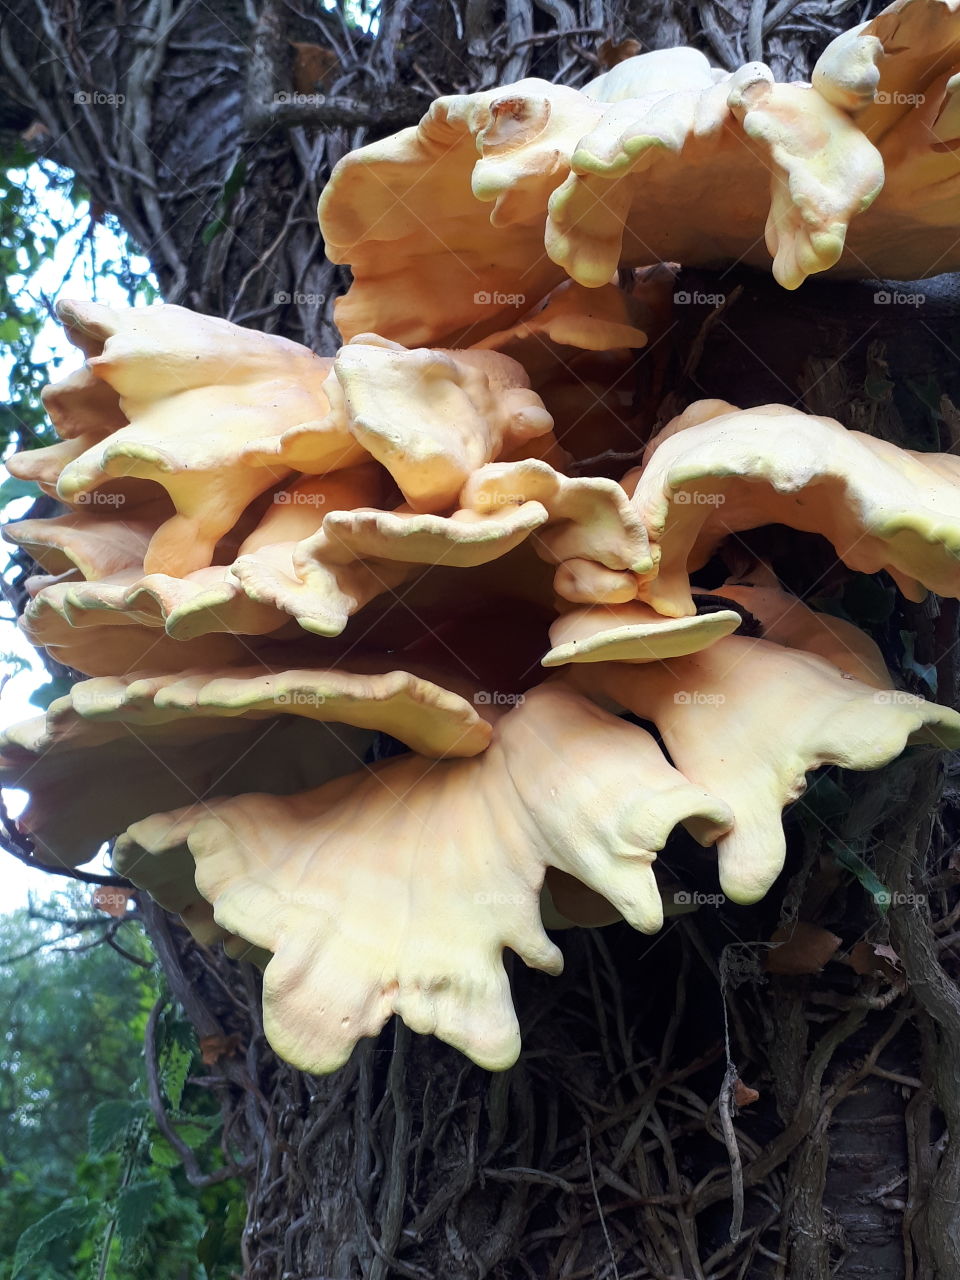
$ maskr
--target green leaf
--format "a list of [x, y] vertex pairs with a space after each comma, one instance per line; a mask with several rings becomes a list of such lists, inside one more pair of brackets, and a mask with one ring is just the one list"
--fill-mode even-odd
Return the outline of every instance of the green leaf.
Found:
[[822, 822], [826, 824], [848, 812], [850, 807], [850, 799], [828, 772], [822, 771], [814, 777], [803, 798], [803, 803], [800, 808], [801, 816], [806, 812], [811, 813]]
[[115, 1218], [117, 1234], [123, 1242], [135, 1241], [143, 1232], [162, 1190], [162, 1184], [156, 1180], [143, 1180], [129, 1185], [119, 1191], [115, 1204]]
[[28, 700], [30, 704], [46, 710], [54, 700], [67, 694], [71, 689], [73, 682], [65, 677], [58, 677], [32, 691]]
[[206, 1269], [208, 1273], [212, 1274], [220, 1259], [224, 1242], [225, 1233], [224, 1224], [221, 1219], [214, 1219], [209, 1221], [197, 1245], [196, 1253], [197, 1259]]
[[209, 246], [215, 238], [227, 229], [227, 224], [223, 219], [219, 218], [204, 228], [201, 234], [201, 241], [204, 246]]
[[196, 1150], [211, 1138], [211, 1130], [207, 1127], [192, 1123], [183, 1124], [177, 1123], [176, 1127], [179, 1135], [192, 1149]]
[[223, 186], [221, 202], [223, 207], [227, 208], [242, 187], [246, 176], [247, 168], [245, 160], [241, 158], [234, 165]]
[[91, 1207], [86, 1197], [76, 1197], [65, 1201], [57, 1208], [27, 1228], [19, 1238], [14, 1256], [12, 1276], [14, 1280], [22, 1274], [26, 1265], [35, 1263], [51, 1242], [79, 1230], [89, 1222], [91, 1215]]
[[159, 1168], [166, 1169], [176, 1169], [182, 1164], [180, 1157], [164, 1138], [156, 1138], [150, 1145], [149, 1151], [151, 1163]]
[[205, 227], [200, 235], [203, 246], [208, 246], [219, 235], [228, 228], [227, 215], [234, 198], [241, 188], [246, 176], [246, 162], [241, 158], [234, 165], [224, 184], [217, 205], [219, 216]]
[[88, 1148], [91, 1155], [100, 1155], [121, 1145], [133, 1124], [145, 1114], [145, 1105], [141, 1102], [117, 1101], [112, 1100], [99, 1103], [91, 1112], [88, 1121]]
[[881, 914], [885, 914], [889, 908], [891, 896], [889, 889], [883, 884], [864, 860], [847, 845], [835, 841], [830, 843], [830, 847], [839, 865], [852, 873], [875, 902]]
[[164, 1091], [172, 1107], [177, 1111], [180, 1107], [185, 1083], [193, 1058], [193, 1051], [180, 1044], [171, 1043], [166, 1050], [161, 1067], [161, 1080]]
[[42, 492], [34, 482], [24, 480], [14, 477], [10, 477], [0, 485], [0, 508], [12, 501], [23, 498], [37, 498], [41, 496]]

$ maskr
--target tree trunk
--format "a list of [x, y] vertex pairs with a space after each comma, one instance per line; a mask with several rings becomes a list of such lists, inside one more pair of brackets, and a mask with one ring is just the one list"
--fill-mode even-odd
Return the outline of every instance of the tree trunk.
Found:
[[[788, 815], [789, 862], [775, 890], [755, 908], [705, 907], [646, 939], [623, 925], [561, 934], [566, 972], [557, 980], [517, 967], [512, 977], [525, 1048], [515, 1069], [490, 1076], [447, 1047], [393, 1024], [332, 1077], [313, 1078], [278, 1061], [263, 1038], [256, 971], [199, 948], [170, 918], [146, 903], [150, 931], [173, 989], [201, 1034], [239, 1035], [241, 1049], [217, 1063], [229, 1148], [245, 1169], [249, 1211], [243, 1242], [246, 1280], [336, 1280], [627, 1277], [956, 1280], [960, 1267], [955, 1207], [960, 1176], [960, 1012], [953, 941], [960, 878], [953, 860], [960, 796], [954, 768], [911, 754], [878, 775], [845, 775], [841, 805], [819, 786]], [[444, 0], [384, 5], [374, 37], [333, 10], [262, 0], [228, 2], [11, 0], [0, 34], [0, 131], [27, 131], [46, 154], [77, 172], [97, 206], [115, 215], [151, 259], [166, 300], [287, 335], [325, 353], [338, 345], [329, 310], [346, 274], [325, 260], [313, 210], [330, 168], [347, 149], [417, 119], [433, 97], [536, 74], [577, 85], [602, 69], [601, 41], [637, 40], [643, 49], [692, 42], [728, 67], [762, 54], [778, 71], [803, 76], [838, 22], [850, 27], [878, 7], [799, 3], [772, 32], [749, 20], [756, 4], [658, 4]], [[678, 293], [723, 295], [719, 306], [679, 306], [668, 338], [636, 363], [637, 399], [652, 422], [697, 397], [795, 404], [915, 448], [949, 450], [960, 433], [960, 316], [948, 282], [923, 282], [921, 308], [877, 304], [873, 285], [811, 283], [788, 295], [763, 274], [735, 271], [681, 277]], [[922, 671], [935, 666], [940, 702], [956, 701], [957, 602], [912, 606], [879, 586], [861, 604], [890, 665], [920, 692]], [[773, 931], [799, 920], [837, 933], [845, 956], [863, 939], [893, 948], [869, 973], [832, 961], [822, 973], [769, 973], [763, 965]], [[798, 558], [796, 536], [775, 568], [803, 594], [830, 595], [837, 574], [813, 537]], [[864, 852], [883, 884], [906, 900], [884, 912], [836, 855]], [[689, 843], [676, 851], [705, 894], [715, 886], [713, 857]]]

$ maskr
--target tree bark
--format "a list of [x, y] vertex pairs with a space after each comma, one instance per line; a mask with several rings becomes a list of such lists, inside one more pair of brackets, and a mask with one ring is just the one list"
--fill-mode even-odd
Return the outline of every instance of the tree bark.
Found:
[[[960, 1271], [955, 1209], [960, 1168], [960, 1007], [953, 936], [960, 877], [953, 862], [960, 796], [956, 768], [911, 755], [879, 775], [847, 778], [848, 809], [831, 813], [814, 795], [790, 814], [788, 868], [767, 900], [748, 910], [725, 905], [668, 921], [662, 935], [646, 939], [623, 926], [561, 935], [566, 968], [560, 980], [516, 968], [513, 978], [525, 1049], [514, 1069], [492, 1077], [444, 1046], [392, 1025], [331, 1078], [313, 1078], [277, 1060], [263, 1037], [256, 972], [196, 946], [175, 922], [145, 903], [150, 930], [173, 990], [201, 1034], [239, 1035], [241, 1048], [213, 1068], [225, 1111], [225, 1147], [244, 1174], [249, 1210], [243, 1241], [246, 1280], [338, 1280], [620, 1277], [890, 1280], [954, 1280]], [[329, 309], [347, 276], [325, 260], [313, 210], [332, 165], [348, 149], [417, 119], [433, 97], [533, 74], [577, 84], [602, 70], [601, 42], [637, 41], [643, 49], [691, 42], [727, 67], [761, 55], [779, 71], [803, 76], [838, 24], [852, 26], [878, 7], [823, 4], [626, 4], [584, 0], [442, 0], [384, 5], [375, 37], [345, 21], [342, 10], [262, 0], [228, 2], [11, 0], [0, 36], [0, 130], [31, 133], [46, 154], [77, 173], [99, 207], [115, 215], [151, 260], [166, 299], [294, 338], [323, 353], [338, 345]], [[760, 273], [687, 273], [678, 290], [724, 295], [719, 307], [684, 307], [662, 348], [637, 360], [637, 395], [650, 424], [697, 397], [794, 404], [917, 449], [949, 449], [957, 443], [960, 415], [960, 317], [950, 281], [924, 282], [918, 312], [876, 305], [872, 285], [809, 283], [790, 296]], [[922, 692], [917, 670], [936, 665], [939, 701], [956, 701], [956, 602], [918, 606], [899, 600], [870, 622], [891, 666]], [[892, 970], [863, 975], [838, 962], [803, 977], [766, 973], [763, 962], [773, 930], [799, 919], [837, 932], [847, 954], [861, 938], [893, 947]], [[826, 593], [837, 581], [817, 539], [785, 539], [776, 567], [796, 591]], [[883, 913], [834, 856], [838, 848], [868, 849], [887, 887], [926, 900]], [[683, 843], [675, 854], [706, 894], [714, 888], [713, 855]], [[738, 1080], [760, 1095], [738, 1111], [730, 1092]], [[903, 670], [903, 633], [913, 637], [913, 666]]]

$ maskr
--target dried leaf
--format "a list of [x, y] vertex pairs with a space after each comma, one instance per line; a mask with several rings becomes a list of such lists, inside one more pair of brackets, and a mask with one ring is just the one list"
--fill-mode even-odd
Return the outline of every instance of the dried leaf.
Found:
[[40, 120], [34, 120], [20, 135], [22, 141], [28, 144], [35, 144], [43, 142], [51, 137], [51, 133], [48, 127]]
[[734, 1101], [737, 1108], [741, 1109], [755, 1102], [760, 1096], [758, 1091], [745, 1084], [739, 1077], [734, 1084]]
[[842, 942], [840, 938], [818, 925], [799, 921], [777, 930], [771, 938], [772, 948], [765, 955], [765, 967], [768, 972], [786, 975], [799, 975], [819, 973], [836, 952]]
[[309, 95], [331, 83], [340, 64], [336, 53], [329, 48], [315, 44], [299, 42], [291, 42], [295, 55], [293, 70], [293, 84], [297, 93]]
[[641, 53], [643, 48], [642, 44], [635, 39], [628, 37], [616, 42], [610, 38], [606, 38], [598, 45], [596, 50], [598, 61], [603, 69], [607, 70], [625, 60]]
[[200, 1038], [200, 1047], [202, 1060], [205, 1065], [214, 1065], [223, 1057], [231, 1056], [240, 1048], [241, 1038], [237, 1032], [227, 1036], [220, 1034], [210, 1034]]
[[891, 982], [901, 980], [903, 971], [899, 956], [893, 948], [886, 944], [878, 944], [862, 941], [855, 945], [846, 961], [856, 973], [866, 976], [881, 976]]

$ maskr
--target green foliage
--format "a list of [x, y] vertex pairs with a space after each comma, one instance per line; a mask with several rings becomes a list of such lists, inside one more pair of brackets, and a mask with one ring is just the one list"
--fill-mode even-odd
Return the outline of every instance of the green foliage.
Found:
[[33, 705], [45, 710], [54, 700], [67, 694], [72, 686], [73, 682], [65, 677], [57, 677], [37, 687], [30, 695], [29, 702]]
[[133, 1126], [145, 1118], [147, 1109], [146, 1103], [140, 1100], [125, 1101], [112, 1099], [97, 1104], [90, 1113], [88, 1123], [88, 1149], [91, 1155], [98, 1156], [122, 1146], [130, 1136]]
[[[144, 1031], [150, 1010], [163, 993], [157, 971], [132, 964], [107, 946], [89, 944], [114, 923], [108, 918], [79, 932], [63, 928], [68, 922], [94, 920], [89, 887], [77, 885], [55, 892], [47, 902], [0, 918], [0, 1020], [5, 1047], [0, 1057], [0, 1280], [218, 1280], [228, 1280], [240, 1271], [239, 1239], [243, 1218], [242, 1190], [231, 1181], [196, 1190], [187, 1182], [179, 1159], [159, 1133], [148, 1104], [143, 1058]], [[169, 1001], [157, 1023], [157, 1063], [170, 1117], [205, 1169], [221, 1167], [219, 1110], [209, 1092], [188, 1082], [203, 1069], [193, 1030]], [[148, 961], [153, 956], [137, 922], [123, 922], [118, 940], [131, 953]]]
[[207, 247], [219, 234], [228, 229], [229, 224], [227, 220], [235, 198], [241, 189], [246, 177], [246, 161], [241, 157], [233, 166], [225, 182], [217, 202], [217, 216], [213, 221], [205, 226], [201, 234], [202, 243]]
[[875, 902], [881, 914], [887, 914], [891, 895], [887, 888], [879, 879], [874, 871], [854, 849], [838, 841], [830, 842], [830, 847], [838, 864], [852, 873]]
[[34, 499], [40, 496], [42, 490], [33, 482], [20, 479], [10, 476], [0, 486], [0, 508], [12, 501], [26, 497]]
[[118, 1193], [114, 1207], [114, 1217], [117, 1233], [124, 1244], [128, 1247], [142, 1237], [148, 1228], [153, 1209], [163, 1194], [163, 1185], [158, 1179], [148, 1179], [136, 1182], [121, 1189]]
[[182, 1101], [184, 1085], [194, 1056], [192, 1049], [171, 1040], [167, 1045], [160, 1064], [160, 1076], [163, 1089], [173, 1109], [179, 1110]]
[[12, 1276], [14, 1280], [25, 1274], [39, 1280], [39, 1274], [36, 1268], [38, 1261], [42, 1267], [51, 1245], [60, 1245], [65, 1237], [73, 1236], [91, 1219], [92, 1209], [86, 1197], [77, 1197], [66, 1201], [29, 1227], [19, 1239], [13, 1261]]
[[53, 437], [39, 400], [39, 392], [47, 379], [45, 364], [34, 358], [34, 346], [46, 317], [46, 311], [41, 302], [30, 295], [25, 282], [52, 253], [58, 236], [63, 229], [58, 221], [43, 218], [36, 193], [24, 178], [34, 159], [18, 141], [9, 151], [0, 154], [0, 322], [0, 344], [10, 356], [9, 383], [9, 402], [0, 408], [0, 455], [13, 443], [22, 448], [51, 441]]

